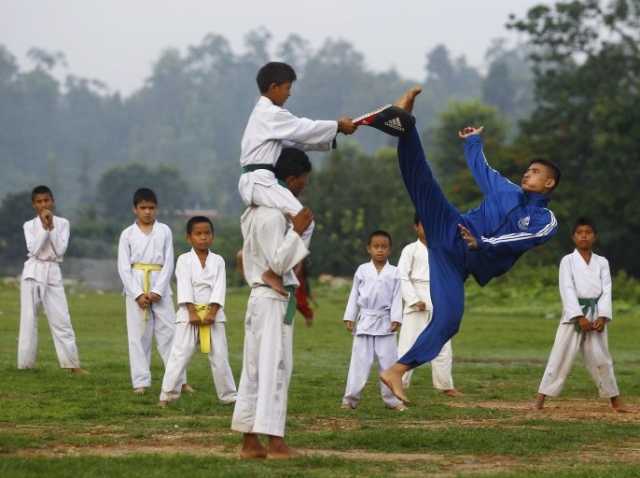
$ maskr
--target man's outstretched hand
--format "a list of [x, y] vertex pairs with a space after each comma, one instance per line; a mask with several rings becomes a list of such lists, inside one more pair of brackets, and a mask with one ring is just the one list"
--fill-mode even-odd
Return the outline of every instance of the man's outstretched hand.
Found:
[[477, 240], [470, 230], [461, 224], [457, 224], [462, 238], [466, 243], [468, 248], [473, 250], [478, 249], [478, 244]]
[[468, 126], [458, 132], [459, 138], [464, 139], [470, 136], [474, 135], [478, 135], [482, 133], [484, 128], [483, 126], [477, 127], [478, 128], [474, 127]]

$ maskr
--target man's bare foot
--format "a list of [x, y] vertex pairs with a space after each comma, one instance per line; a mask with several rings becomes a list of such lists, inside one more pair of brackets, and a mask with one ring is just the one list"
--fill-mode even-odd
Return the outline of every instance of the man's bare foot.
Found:
[[264, 283], [270, 287], [275, 291], [280, 294], [286, 297], [288, 296], [288, 293], [284, 287], [283, 283], [282, 278], [269, 269], [262, 274], [262, 279]]
[[443, 390], [442, 393], [447, 396], [453, 398], [460, 397], [464, 395], [463, 393], [454, 388], [453, 389]]
[[535, 410], [543, 410], [546, 397], [546, 395], [541, 393], [538, 393], [534, 402], [531, 407]]
[[610, 400], [611, 407], [615, 413], [628, 413], [632, 412], [629, 409], [625, 408], [619, 396], [615, 396], [617, 397], [612, 397]]
[[299, 457], [300, 455], [298, 452], [287, 446], [282, 437], [269, 436], [269, 442], [267, 448], [267, 459], [289, 459]]
[[422, 92], [422, 88], [417, 86], [409, 89], [393, 104], [409, 113], [411, 113], [414, 105], [415, 97]]
[[181, 390], [182, 393], [186, 393], [191, 394], [195, 393], [195, 390], [188, 384], [186, 383], [182, 385]]
[[69, 368], [71, 374], [78, 375], [89, 375], [90, 373], [86, 370], [82, 368], [71, 368], [70, 370]]
[[243, 459], [263, 459], [267, 457], [267, 451], [260, 442], [256, 434], [243, 434], [243, 443], [242, 448], [240, 452], [240, 457]]
[[158, 406], [161, 408], [167, 408], [167, 407], [169, 403], [167, 400], [161, 400], [158, 402]]
[[144, 387], [133, 388], [133, 393], [139, 395], [144, 395], [146, 391], [146, 388]]
[[406, 396], [402, 384], [402, 376], [410, 368], [403, 364], [397, 363], [390, 368], [380, 372], [379, 377], [382, 382], [388, 387], [395, 396], [405, 404], [409, 404], [410, 402]]

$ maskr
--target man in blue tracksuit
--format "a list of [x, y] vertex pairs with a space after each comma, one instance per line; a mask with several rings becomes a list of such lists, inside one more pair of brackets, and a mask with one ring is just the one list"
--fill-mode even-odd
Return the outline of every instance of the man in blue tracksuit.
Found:
[[[434, 312], [432, 321], [420, 335], [413, 346], [395, 365], [381, 373], [381, 378], [401, 400], [406, 401], [400, 377], [407, 371], [434, 359], [448, 340], [458, 332], [464, 309], [464, 282], [470, 273], [482, 287], [493, 278], [507, 272], [524, 252], [547, 241], [556, 233], [557, 223], [554, 215], [547, 207], [550, 192], [558, 185], [561, 171], [552, 162], [545, 160], [533, 160], [523, 176], [520, 186], [514, 184], [488, 165], [482, 149], [481, 128], [468, 127], [458, 133], [464, 140], [464, 154], [473, 176], [485, 197], [478, 207], [462, 214], [448, 202], [436, 181], [428, 164], [416, 129], [413, 125], [399, 138], [398, 149], [399, 165], [407, 189], [423, 225], [428, 242], [431, 294]], [[421, 92], [418, 87], [406, 93], [396, 104], [407, 113], [411, 111], [415, 96]]]

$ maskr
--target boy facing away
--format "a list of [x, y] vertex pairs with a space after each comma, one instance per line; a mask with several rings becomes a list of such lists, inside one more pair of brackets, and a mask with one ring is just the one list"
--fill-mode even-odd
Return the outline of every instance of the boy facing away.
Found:
[[401, 400], [407, 401], [401, 384], [404, 373], [437, 357], [445, 343], [457, 333], [464, 311], [464, 282], [470, 273], [482, 287], [492, 279], [507, 272], [526, 251], [549, 240], [558, 229], [554, 214], [547, 208], [551, 193], [559, 183], [560, 170], [549, 160], [537, 159], [531, 161], [518, 186], [489, 166], [483, 153], [481, 136], [482, 128], [466, 127], [458, 133], [465, 142], [464, 152], [470, 171], [485, 197], [478, 207], [462, 214], [446, 199], [427, 162], [411, 112], [415, 98], [420, 92], [421, 88], [412, 88], [390, 108], [395, 116], [394, 121], [407, 126], [399, 136], [398, 149], [399, 164], [403, 180], [424, 228], [429, 245], [428, 251], [431, 280], [431, 296], [434, 309], [432, 321], [419, 336], [411, 349], [391, 368], [381, 373], [381, 378]]
[[[270, 62], [260, 68], [256, 80], [261, 95], [248, 120], [241, 143], [241, 155], [240, 160], [242, 171], [239, 181], [239, 193], [245, 205], [265, 206], [275, 208], [288, 215], [297, 215], [303, 207], [298, 198], [294, 196], [288, 188], [280, 184], [275, 176], [275, 166], [284, 147], [293, 147], [304, 151], [313, 150], [329, 150], [335, 140], [337, 133], [352, 134], [357, 128], [350, 118], [344, 117], [328, 121], [316, 121], [295, 116], [283, 107], [291, 94], [292, 86], [297, 77], [293, 68], [289, 64], [278, 62]], [[263, 280], [283, 295], [287, 295], [282, 286], [282, 280], [268, 269]], [[313, 222], [302, 235], [308, 248], [314, 225]]]
[[[391, 236], [386, 231], [378, 230], [370, 234], [366, 248], [372, 260], [359, 266], [354, 276], [353, 283], [343, 320], [347, 329], [354, 337], [345, 393], [342, 402], [342, 409], [354, 409], [358, 406], [362, 392], [367, 382], [374, 359], [378, 361], [380, 370], [388, 369], [397, 359], [396, 333], [402, 324], [402, 298], [400, 288], [400, 278], [396, 267], [389, 264], [388, 259], [391, 252], [392, 242]], [[401, 411], [406, 409], [405, 405], [396, 397], [387, 386], [380, 382], [380, 389], [383, 401], [387, 407]]]
[[28, 254], [28, 258], [24, 265], [20, 285], [20, 320], [17, 365], [18, 369], [29, 369], [35, 366], [38, 340], [37, 317], [37, 307], [41, 303], [48, 321], [60, 367], [81, 374], [86, 373], [80, 366], [74, 331], [72, 326], [60, 267], [69, 242], [70, 228], [68, 219], [54, 215], [55, 201], [52, 191], [46, 186], [42, 185], [34, 188], [31, 195], [32, 204], [37, 217], [24, 223], [23, 227]]
[[576, 247], [572, 253], [563, 257], [559, 269], [559, 287], [563, 308], [561, 319], [550, 355], [539, 389], [535, 405], [535, 409], [542, 409], [547, 396], [555, 397], [560, 394], [578, 352], [582, 354], [586, 367], [597, 386], [600, 397], [609, 399], [611, 406], [615, 411], [624, 412], [613, 368], [613, 361], [608, 348], [607, 328], [612, 318], [612, 283], [608, 259], [593, 253], [593, 247], [597, 239], [597, 231], [594, 223], [586, 218], [579, 218], [573, 228], [572, 239]]
[[[427, 244], [423, 227], [417, 214], [414, 218], [414, 226], [417, 236], [417, 240], [403, 248], [397, 267], [400, 277], [403, 302], [403, 324], [399, 334], [398, 347], [399, 356], [404, 355], [413, 345], [416, 339], [432, 319], [433, 311], [430, 294], [430, 277]], [[447, 341], [436, 358], [431, 361], [433, 387], [451, 397], [459, 395], [453, 384], [452, 371], [452, 350], [451, 341]], [[404, 373], [403, 384], [404, 388], [409, 388], [413, 370]]]
[[[158, 201], [154, 192], [147, 188], [140, 188], [133, 195], [133, 211], [136, 221], [121, 233], [119, 241], [117, 262], [119, 275], [124, 287], [130, 368], [133, 389], [135, 394], [143, 394], [151, 384], [151, 373], [150, 368], [152, 339], [155, 334], [157, 349], [165, 366], [170, 353], [175, 327], [175, 315], [170, 282], [174, 267], [174, 257], [172, 235], [170, 227], [156, 220]], [[191, 390], [183, 376], [182, 382], [184, 391]]]
[[179, 256], [176, 264], [177, 294], [178, 310], [176, 320], [176, 330], [162, 385], [159, 405], [164, 407], [171, 401], [177, 400], [180, 396], [182, 381], [188, 364], [196, 348], [208, 355], [215, 388], [219, 401], [227, 404], [235, 402], [236, 388], [228, 357], [228, 348], [225, 327], [226, 318], [224, 312], [226, 289], [226, 275], [224, 258], [210, 251], [214, 238], [214, 227], [210, 219], [203, 216], [197, 216], [189, 219], [186, 226], [187, 240], [192, 247], [190, 251]]

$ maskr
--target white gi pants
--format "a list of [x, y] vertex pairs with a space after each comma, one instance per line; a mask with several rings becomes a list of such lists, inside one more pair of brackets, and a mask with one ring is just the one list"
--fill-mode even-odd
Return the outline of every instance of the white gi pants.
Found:
[[245, 332], [242, 370], [236, 402], [232, 419], [231, 429], [238, 432], [261, 434], [283, 437], [285, 432], [289, 383], [292, 371], [292, 353], [293, 325], [283, 324], [288, 301], [265, 297], [250, 296], [245, 319]]
[[608, 349], [607, 325], [601, 334], [596, 331], [585, 333], [578, 333], [573, 323], [561, 323], [558, 328], [552, 350], [538, 391], [542, 394], [554, 397], [559, 396], [579, 350], [582, 354], [585, 365], [597, 386], [601, 398], [610, 398], [618, 396], [619, 392], [613, 369], [613, 361]]
[[[253, 186], [252, 197], [252, 203], [256, 205], [270, 207], [274, 208], [294, 216], [299, 213], [303, 206], [299, 200], [294, 196], [288, 188], [284, 187], [277, 183], [271, 186], [267, 186], [256, 182]], [[310, 242], [315, 226], [315, 221], [311, 223], [301, 236], [307, 248], [309, 248]], [[251, 204], [247, 204], [249, 207]]]
[[[352, 352], [345, 393], [342, 403], [354, 408], [358, 405], [363, 390], [369, 377], [374, 358], [377, 358], [380, 370], [384, 370], [392, 366], [397, 360], [397, 347], [395, 334], [387, 335], [355, 335], [353, 341]], [[395, 397], [389, 388], [380, 381], [380, 389], [383, 401], [389, 407], [394, 408], [403, 402]]]
[[[160, 301], [151, 305], [148, 310], [146, 322], [144, 318], [144, 310], [139, 307], [135, 299], [125, 295], [126, 314], [130, 368], [133, 388], [151, 387], [151, 351], [153, 335], [155, 335], [157, 349], [165, 368], [171, 349], [175, 328], [175, 315], [172, 297], [162, 297]], [[182, 383], [186, 383], [186, 374], [182, 379]]]
[[48, 321], [56, 352], [58, 361], [61, 368], [80, 368], [80, 363], [74, 333], [71, 321], [63, 284], [56, 285], [44, 284], [31, 279], [22, 279], [20, 290], [20, 300], [21, 304], [17, 363], [18, 369], [26, 369], [35, 367], [38, 340], [37, 307], [41, 303]]
[[[404, 314], [402, 326], [400, 330], [398, 344], [398, 358], [402, 357], [413, 345], [419, 335], [429, 323], [432, 318], [432, 310], [418, 311]], [[438, 390], [450, 390], [454, 389], [452, 374], [452, 348], [451, 341], [447, 341], [438, 356], [430, 362], [432, 370], [432, 382], [434, 387]], [[402, 381], [405, 388], [409, 388], [414, 369], [404, 373]]]
[[[167, 363], [161, 389], [160, 400], [165, 401], [173, 401], [179, 398], [188, 363], [196, 350], [200, 353], [198, 326], [186, 322], [177, 323], [171, 352]], [[211, 351], [207, 354], [211, 369], [215, 389], [219, 400], [224, 403], [233, 403], [236, 398], [236, 387], [228, 359], [228, 348], [224, 322], [215, 322], [212, 326], [211, 335]]]

